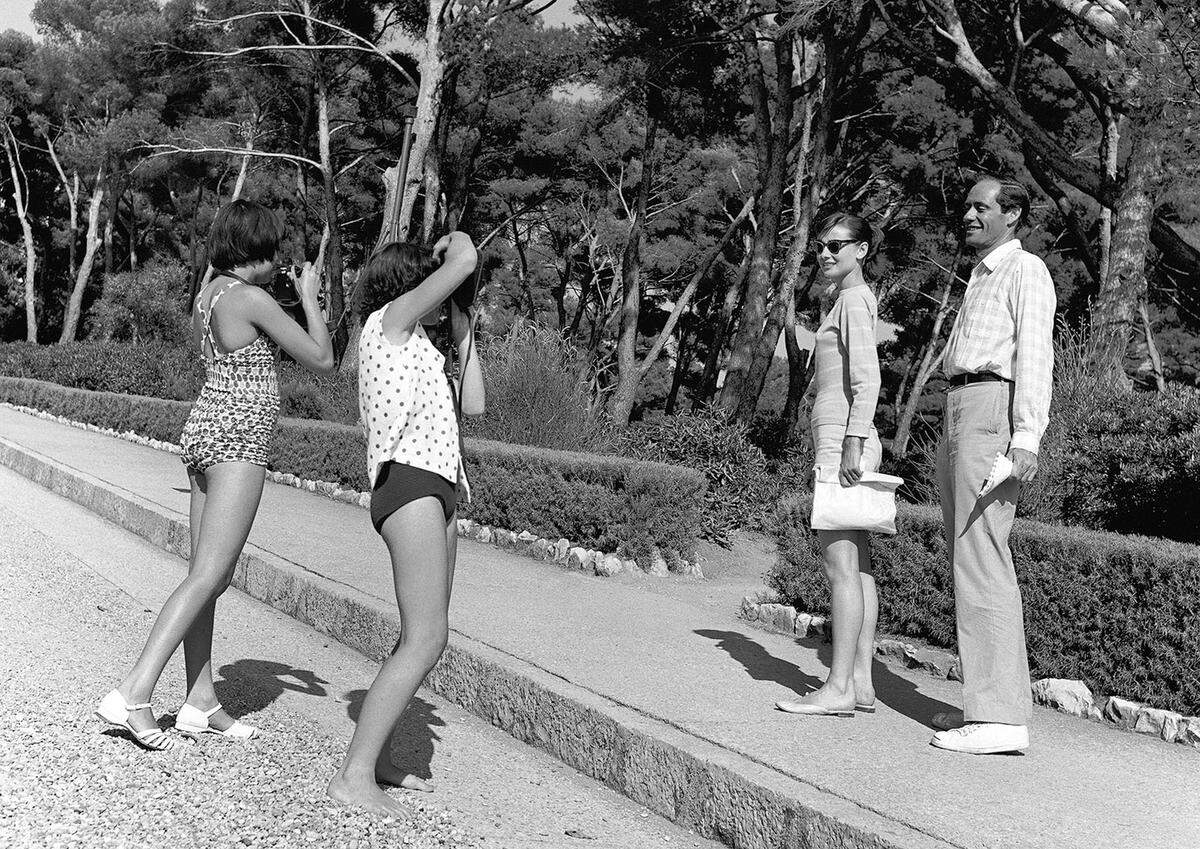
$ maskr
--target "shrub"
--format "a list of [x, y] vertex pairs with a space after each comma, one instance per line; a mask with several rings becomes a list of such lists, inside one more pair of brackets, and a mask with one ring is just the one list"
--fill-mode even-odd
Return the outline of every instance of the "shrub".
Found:
[[[690, 469], [617, 457], [567, 452], [467, 438], [465, 460], [475, 499], [462, 514], [488, 524], [519, 530], [529, 530], [547, 537], [566, 537], [576, 543], [610, 550], [619, 546], [645, 566], [655, 548], [671, 559], [692, 556], [699, 530], [704, 478]], [[0, 376], [0, 401], [44, 410], [64, 417], [122, 431], [132, 431], [161, 441], [178, 442], [191, 404], [179, 401], [74, 389], [34, 380]], [[269, 467], [305, 478], [328, 481], [360, 490], [367, 489], [364, 437], [359, 427], [340, 424], [281, 418], [269, 455]]]
[[[1200, 548], [1158, 539], [1124, 536], [1017, 520], [1010, 541], [1023, 596], [1028, 653], [1033, 676], [1082, 679], [1098, 693], [1116, 694], [1192, 714], [1200, 712], [1200, 675], [1195, 662], [1200, 653]], [[940, 512], [930, 507], [900, 505], [896, 537], [872, 536], [871, 551], [880, 600], [880, 628], [888, 632], [917, 637], [951, 648], [955, 641], [955, 613]], [[828, 612], [828, 587], [821, 570], [815, 534], [807, 527], [809, 503], [801, 497], [784, 500], [776, 516], [776, 541], [780, 558], [766, 578], [782, 602], [810, 612]]]
[[293, 362], [285, 362], [280, 365], [279, 374], [281, 409], [282, 416], [323, 420], [347, 424], [358, 424], [357, 374], [336, 372], [326, 375], [316, 374]]
[[105, 279], [101, 296], [91, 307], [88, 320], [89, 337], [101, 341], [160, 342], [181, 346], [187, 346], [192, 335], [188, 303], [188, 270], [180, 263], [152, 262], [137, 270], [108, 275]]
[[782, 456], [773, 469], [764, 452], [750, 440], [750, 430], [745, 425], [732, 421], [717, 407], [709, 407], [699, 413], [651, 417], [630, 426], [623, 437], [622, 450], [627, 456], [686, 466], [703, 473], [707, 481], [703, 527], [704, 538], [727, 545], [730, 532], [737, 528], [762, 529], [782, 491], [803, 482], [807, 476], [804, 465], [811, 469], [811, 452], [800, 445]]
[[599, 404], [595, 403], [577, 350], [553, 330], [518, 321], [505, 336], [489, 339], [480, 351], [487, 393], [487, 409], [484, 416], [468, 421], [466, 432], [470, 435], [504, 442], [606, 454], [616, 442], [615, 433]]
[[136, 344], [111, 341], [88, 341], [53, 345], [40, 345], [23, 342], [0, 344], [0, 374], [41, 380], [82, 389], [134, 394], [181, 400], [193, 400], [204, 380], [204, 367], [197, 354], [177, 345], [152, 342]]

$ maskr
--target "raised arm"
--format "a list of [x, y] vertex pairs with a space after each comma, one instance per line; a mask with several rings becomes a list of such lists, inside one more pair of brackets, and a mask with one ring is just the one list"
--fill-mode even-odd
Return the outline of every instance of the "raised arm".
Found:
[[291, 318], [269, 294], [255, 287], [236, 287], [245, 290], [246, 314], [251, 324], [273, 340], [296, 361], [311, 370], [322, 373], [331, 372], [335, 365], [332, 343], [319, 306], [320, 272], [309, 263], [305, 263], [297, 286], [306, 321], [307, 330]]
[[383, 327], [385, 334], [393, 335], [410, 331], [421, 318], [444, 302], [455, 289], [474, 271], [478, 259], [476, 249], [468, 235], [458, 230], [439, 240], [434, 247], [435, 255], [441, 256], [441, 265], [415, 288], [400, 295], [389, 304], [383, 317]]

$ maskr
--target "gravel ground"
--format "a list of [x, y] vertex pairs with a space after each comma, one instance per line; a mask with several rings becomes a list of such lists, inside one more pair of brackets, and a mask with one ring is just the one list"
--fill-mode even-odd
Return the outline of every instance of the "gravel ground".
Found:
[[[466, 833], [447, 812], [400, 791], [391, 791], [411, 807], [406, 820], [381, 820], [332, 804], [323, 790], [345, 744], [322, 735], [312, 721], [274, 705], [269, 710], [270, 734], [244, 745], [209, 738], [183, 752], [151, 753], [137, 747], [123, 731], [109, 729], [91, 714], [100, 696], [114, 685], [114, 675], [135, 656], [152, 621], [152, 612], [86, 569], [70, 555], [7, 512], [0, 509], [0, 682], [0, 844], [9, 847], [287, 847], [478, 846], [478, 837]], [[181, 663], [172, 661], [160, 684], [156, 704], [163, 725], [172, 720], [165, 694], [182, 693]], [[236, 689], [224, 698], [236, 716], [256, 700], [247, 692], [240, 706]], [[255, 713], [244, 716], [253, 725]]]

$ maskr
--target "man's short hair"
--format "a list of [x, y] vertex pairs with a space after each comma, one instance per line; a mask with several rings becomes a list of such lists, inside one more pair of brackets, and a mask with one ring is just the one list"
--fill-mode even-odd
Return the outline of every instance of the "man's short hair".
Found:
[[998, 184], [997, 202], [1003, 212], [1019, 210], [1020, 214], [1015, 227], [1027, 226], [1031, 207], [1031, 197], [1030, 193], [1024, 184], [1017, 180], [988, 173], [977, 175], [973, 185], [990, 181]]
[[207, 243], [209, 261], [215, 269], [225, 271], [241, 266], [274, 259], [283, 237], [283, 224], [279, 217], [270, 209], [254, 201], [239, 199], [227, 204], [219, 210], [214, 218]]

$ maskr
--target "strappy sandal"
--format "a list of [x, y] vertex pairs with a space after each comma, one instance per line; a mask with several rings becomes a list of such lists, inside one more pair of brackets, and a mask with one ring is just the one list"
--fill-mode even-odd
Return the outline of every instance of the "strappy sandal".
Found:
[[237, 720], [227, 729], [221, 730], [214, 728], [210, 725], [209, 720], [215, 713], [221, 710], [220, 704], [208, 711], [204, 711], [185, 703], [178, 711], [174, 726], [180, 732], [194, 736], [198, 736], [204, 733], [210, 733], [232, 739], [248, 740], [257, 737], [260, 733], [258, 729]]
[[108, 724], [128, 731], [137, 743], [150, 751], [170, 751], [185, 748], [192, 744], [157, 727], [141, 730], [133, 728], [129, 722], [129, 716], [133, 711], [150, 708], [150, 703], [137, 704], [131, 705], [126, 703], [124, 698], [115, 688], [103, 698], [95, 710], [95, 715]]

